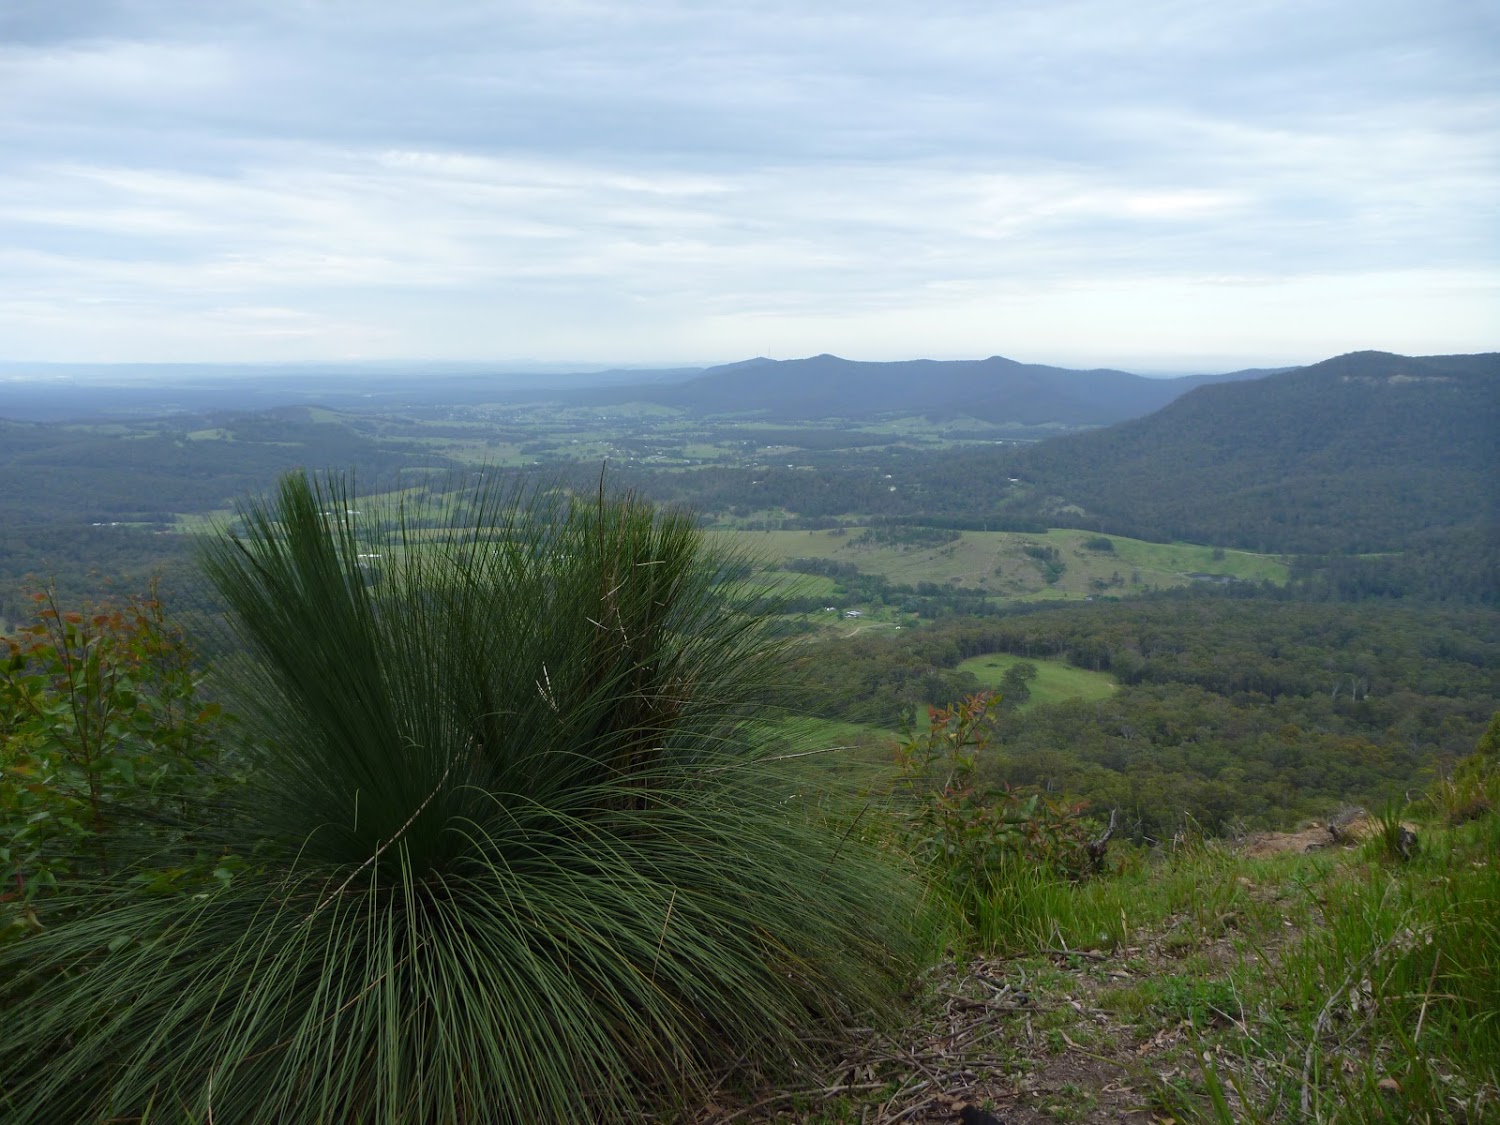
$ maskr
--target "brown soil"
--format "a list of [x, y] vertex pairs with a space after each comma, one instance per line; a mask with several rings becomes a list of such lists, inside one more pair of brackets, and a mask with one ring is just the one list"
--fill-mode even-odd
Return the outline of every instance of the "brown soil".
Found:
[[[1264, 832], [1249, 836], [1243, 843], [1244, 854], [1251, 857], [1260, 857], [1283, 852], [1308, 852], [1333, 847], [1353, 848], [1382, 830], [1381, 821], [1358, 810], [1357, 815], [1340, 821], [1336, 819], [1328, 824], [1315, 822], [1304, 829], [1289, 833]], [[1417, 825], [1405, 823], [1404, 827], [1413, 832], [1417, 831]]]
[[[778, 1122], [871, 1125], [965, 1123], [969, 1125], [1170, 1125], [1170, 1087], [1197, 1084], [1202, 1078], [1190, 1021], [1142, 1005], [1136, 989], [1153, 981], [1222, 979], [1241, 960], [1235, 944], [1239, 918], [1232, 913], [1205, 927], [1201, 918], [1177, 917], [1109, 952], [1048, 949], [1019, 957], [947, 962], [932, 971], [915, 1001], [913, 1021], [899, 1035], [854, 1028], [822, 1049], [835, 1063], [809, 1067], [806, 1083], [704, 1107], [693, 1125]], [[1294, 833], [1262, 834], [1242, 844], [1251, 856], [1328, 847], [1353, 847], [1373, 829], [1369, 818], [1347, 818], [1338, 840], [1321, 824]], [[1259, 937], [1258, 956], [1273, 956], [1292, 930]], [[1248, 893], [1257, 898], [1271, 891], [1240, 878]], [[1232, 1027], [1233, 1017], [1218, 1012], [1208, 1017]]]
[[[1107, 953], [1058, 950], [1024, 958], [978, 960], [941, 966], [927, 981], [915, 1025], [898, 1034], [852, 1031], [838, 1062], [823, 1069], [799, 1090], [770, 1093], [735, 1106], [713, 1106], [697, 1119], [700, 1125], [729, 1125], [733, 1122], [794, 1122], [927, 1125], [965, 1121], [978, 1125], [1057, 1125], [1061, 1122], [1107, 1125], [1166, 1125], [1170, 1120], [1154, 1091], [1176, 1079], [1197, 1077], [1188, 1023], [1125, 1017], [1100, 1000], [1153, 975], [1181, 973], [1184, 950], [1175, 945], [1171, 928], [1149, 942]], [[1224, 938], [1225, 949], [1194, 948], [1194, 955], [1234, 959]]]

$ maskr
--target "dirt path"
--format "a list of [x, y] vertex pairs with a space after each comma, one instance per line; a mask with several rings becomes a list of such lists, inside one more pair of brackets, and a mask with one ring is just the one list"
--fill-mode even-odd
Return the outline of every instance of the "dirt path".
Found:
[[[798, 1090], [772, 1092], [748, 1104], [709, 1108], [699, 1125], [770, 1121], [870, 1125], [951, 1123], [1021, 1125], [1169, 1125], [1175, 1089], [1201, 1088], [1199, 1029], [1231, 1030], [1239, 1026], [1238, 999], [1229, 975], [1246, 960], [1274, 958], [1291, 931], [1276, 919], [1249, 944], [1240, 939], [1248, 919], [1233, 911], [1216, 918], [1180, 914], [1108, 951], [1045, 949], [1023, 956], [946, 962], [930, 972], [914, 1005], [914, 1019], [897, 1035], [853, 1028], [836, 1058]], [[1242, 845], [1246, 856], [1354, 845], [1348, 837], [1339, 845], [1324, 826], [1297, 833], [1263, 834]], [[1238, 879], [1246, 897], [1266, 904], [1279, 920], [1275, 888]]]
[[751, 1105], [712, 1111], [701, 1121], [718, 1125], [734, 1122], [925, 1123], [968, 1121], [976, 1125], [1076, 1122], [1160, 1125], [1170, 1119], [1153, 1109], [1155, 1087], [1183, 1076], [1192, 1064], [1189, 1020], [1136, 1020], [1112, 1002], [1148, 975], [1170, 973], [1178, 958], [1151, 945], [1123, 947], [1109, 954], [1058, 951], [1025, 958], [980, 960], [942, 966], [927, 981], [916, 1024], [898, 1035], [854, 1032], [843, 1059], [800, 1090], [779, 1092]]

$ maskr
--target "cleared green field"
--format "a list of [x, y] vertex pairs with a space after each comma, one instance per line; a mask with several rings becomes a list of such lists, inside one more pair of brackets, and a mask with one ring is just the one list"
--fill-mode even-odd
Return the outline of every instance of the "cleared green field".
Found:
[[1004, 672], [1014, 664], [1028, 662], [1037, 668], [1037, 677], [1029, 683], [1031, 695], [1023, 707], [1054, 703], [1070, 699], [1080, 699], [1091, 702], [1108, 698], [1117, 688], [1112, 676], [1077, 668], [1062, 661], [1028, 658], [1001, 653], [973, 657], [961, 663], [958, 669], [971, 673], [986, 687], [999, 688]]
[[681, 449], [683, 457], [696, 460], [715, 461], [728, 458], [729, 454], [718, 445], [701, 442], [686, 442]]
[[1039, 534], [1005, 532], [965, 532], [953, 542], [934, 545], [908, 545], [862, 541], [863, 527], [830, 531], [718, 532], [730, 543], [739, 542], [769, 562], [803, 558], [829, 559], [853, 564], [862, 572], [882, 575], [894, 583], [914, 585], [924, 582], [981, 590], [1001, 600], [1079, 599], [1094, 596], [1121, 596], [1201, 581], [1193, 575], [1284, 583], [1289, 572], [1286, 563], [1279, 557], [1186, 544], [1157, 544], [1120, 537], [1109, 537], [1113, 550], [1096, 550], [1086, 544], [1099, 536], [1084, 531], [1055, 529]]
[[[1279, 584], [1285, 583], [1289, 573], [1288, 565], [1280, 557], [1237, 550], [1181, 543], [1163, 544], [1110, 536], [1115, 545], [1114, 553], [1121, 561], [1141, 570], [1143, 574], [1174, 575], [1201, 573], [1230, 576], [1255, 581], [1267, 580]], [[1081, 533], [1052, 531], [1049, 536], [1076, 536]]]
[[205, 512], [178, 514], [174, 530], [184, 534], [207, 533], [216, 531], [225, 526], [235, 517], [234, 509], [226, 508]]
[[769, 593], [793, 597], [817, 597], [825, 599], [834, 599], [836, 584], [834, 580], [827, 577], [772, 570], [758, 570], [749, 580], [752, 585]]

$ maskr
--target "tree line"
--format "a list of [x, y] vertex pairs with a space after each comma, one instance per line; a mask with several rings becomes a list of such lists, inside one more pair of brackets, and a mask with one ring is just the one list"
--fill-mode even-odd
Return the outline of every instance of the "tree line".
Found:
[[1105, 702], [1040, 705], [1009, 713], [998, 734], [990, 768], [997, 777], [1126, 810], [1141, 834], [1168, 833], [1187, 816], [1216, 832], [1242, 825], [1281, 826], [1351, 801], [1373, 807], [1427, 781], [1470, 750], [1500, 703], [1500, 614], [1485, 610], [1299, 603], [1265, 598], [1231, 598], [1194, 591], [1176, 596], [1045, 609], [1022, 608], [993, 618], [952, 618], [898, 637], [867, 635], [817, 646], [797, 667], [804, 686], [796, 702], [817, 715], [891, 727], [916, 719], [922, 710], [974, 693], [981, 685], [958, 665], [967, 658], [999, 651], [1032, 660], [1054, 659], [1115, 676], [1120, 689]]

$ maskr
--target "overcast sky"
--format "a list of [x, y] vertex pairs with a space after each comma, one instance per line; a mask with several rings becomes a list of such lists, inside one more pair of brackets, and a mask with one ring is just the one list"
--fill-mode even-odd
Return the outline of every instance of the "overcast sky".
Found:
[[536, 0], [0, 0], [0, 360], [253, 361], [420, 358], [648, 363], [835, 354], [864, 359], [983, 357], [1166, 371], [1302, 362], [1365, 347], [1419, 354], [1500, 349], [1500, 7], [1491, 0], [925, 0]]

